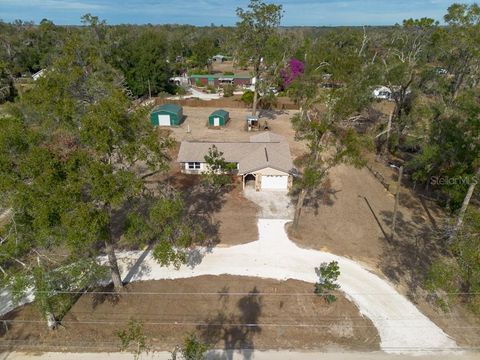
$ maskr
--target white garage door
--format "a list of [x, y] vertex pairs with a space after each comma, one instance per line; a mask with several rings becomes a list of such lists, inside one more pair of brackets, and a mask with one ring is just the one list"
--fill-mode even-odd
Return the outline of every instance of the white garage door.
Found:
[[170, 117], [169, 115], [165, 115], [159, 114], [158, 117], [158, 122], [159, 126], [169, 126], [171, 125], [170, 121]]
[[264, 175], [263, 177], [262, 175], [261, 183], [262, 189], [278, 189], [287, 190], [288, 188], [288, 176], [268, 176]]

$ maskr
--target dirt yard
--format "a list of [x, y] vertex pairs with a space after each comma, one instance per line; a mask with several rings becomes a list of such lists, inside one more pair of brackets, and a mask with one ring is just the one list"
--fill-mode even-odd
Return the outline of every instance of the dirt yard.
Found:
[[[426, 315], [463, 346], [480, 346], [480, 322], [470, 315], [460, 306], [453, 306], [448, 313], [444, 313], [432, 302], [427, 302], [422, 280], [440, 246], [436, 233], [446, 218], [441, 209], [432, 202], [417, 195], [404, 186], [400, 195], [395, 240], [390, 240], [392, 216], [395, 198], [367, 168], [357, 169], [345, 164], [332, 169], [326, 189], [311, 196], [302, 214], [299, 227], [295, 235], [289, 227], [289, 237], [301, 246], [330, 252], [362, 262], [381, 276], [385, 277], [397, 285], [398, 289], [413, 301]], [[386, 181], [391, 184], [395, 184], [397, 177], [396, 170], [374, 163], [370, 158], [369, 165], [381, 172]], [[471, 330], [465, 331], [465, 326]]]
[[214, 73], [218, 72], [221, 73], [228, 72], [232, 72], [236, 74], [237, 75], [251, 75], [251, 73], [253, 69], [253, 67], [242, 68], [236, 65], [235, 65], [233, 61], [224, 61], [223, 63], [219, 63], [215, 62], [212, 63], [212, 69]]
[[[245, 197], [242, 189], [242, 185], [239, 179], [234, 179], [233, 185], [218, 194], [210, 194], [201, 186], [201, 176], [181, 173], [179, 164], [173, 162], [168, 173], [150, 177], [147, 182], [150, 188], [158, 186], [171, 186], [182, 194], [190, 216], [194, 218], [196, 223], [201, 225], [206, 235], [208, 244], [218, 246], [231, 246], [250, 242], [258, 239], [257, 215], [260, 207]], [[170, 155], [175, 159], [178, 152], [178, 147]]]
[[[116, 330], [123, 329], [131, 318], [142, 322], [149, 342], [157, 350], [172, 350], [188, 333], [193, 332], [216, 348], [233, 349], [245, 348], [266, 349], [310, 349], [379, 350], [379, 339], [376, 329], [368, 319], [363, 318], [353, 304], [340, 295], [332, 305], [327, 305], [323, 299], [313, 295], [313, 284], [290, 280], [283, 282], [272, 280], [243, 277], [221, 276], [203, 276], [184, 280], [169, 280], [132, 283], [127, 286], [123, 295], [115, 299], [108, 295], [85, 295], [80, 298], [63, 320], [63, 326], [57, 331], [49, 331], [33, 306], [25, 306], [9, 314], [8, 318], [17, 321], [11, 324], [7, 333], [3, 333], [2, 340], [14, 340], [24, 349], [36, 349], [33, 344], [41, 343], [41, 350], [54, 349], [70, 344], [80, 346], [78, 351], [87, 351], [93, 348], [99, 351], [118, 350], [118, 340], [114, 334]], [[39, 321], [34, 323], [21, 323], [22, 319]]]
[[[173, 137], [179, 141], [185, 140], [196, 141], [194, 140], [211, 141], [248, 141], [250, 136], [260, 133], [258, 132], [249, 132], [245, 130], [245, 117], [250, 114], [250, 109], [225, 108], [230, 114], [230, 120], [225, 128], [219, 129], [211, 129], [207, 127], [208, 116], [212, 113], [213, 109], [208, 107], [190, 107], [184, 106], [183, 110], [186, 117], [185, 120], [180, 127], [171, 128]], [[294, 131], [291, 126], [290, 119], [297, 111], [293, 110], [273, 110], [260, 112], [260, 117], [267, 119], [269, 128], [271, 132], [284, 136], [289, 143], [293, 158], [302, 155], [306, 149], [305, 144], [294, 141]]]

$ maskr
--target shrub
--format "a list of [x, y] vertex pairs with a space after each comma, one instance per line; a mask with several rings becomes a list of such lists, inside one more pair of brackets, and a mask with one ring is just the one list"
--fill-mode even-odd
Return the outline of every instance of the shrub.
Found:
[[176, 94], [179, 95], [186, 95], [187, 93], [186, 89], [184, 87], [178, 86], [177, 86], [176, 90]]
[[249, 90], [247, 90], [242, 94], [241, 101], [243, 102], [248, 105], [254, 104], [253, 103], [254, 95], [253, 91]]
[[212, 94], [215, 94], [217, 92], [214, 86], [210, 85], [207, 86], [207, 91]]
[[234, 90], [234, 86], [232, 85], [226, 85], [223, 87], [223, 91], [224, 97], [229, 97], [233, 96]]

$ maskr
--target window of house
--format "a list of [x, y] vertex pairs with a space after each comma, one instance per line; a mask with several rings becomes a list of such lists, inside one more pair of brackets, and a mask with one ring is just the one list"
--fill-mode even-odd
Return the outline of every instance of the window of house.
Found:
[[188, 169], [193, 170], [199, 170], [200, 168], [200, 162], [189, 162], [188, 165]]

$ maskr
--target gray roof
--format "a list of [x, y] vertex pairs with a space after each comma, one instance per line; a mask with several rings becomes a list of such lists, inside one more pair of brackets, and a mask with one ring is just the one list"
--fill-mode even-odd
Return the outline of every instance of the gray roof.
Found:
[[[239, 174], [245, 174], [269, 167], [283, 172], [290, 173], [293, 169], [293, 164], [288, 143], [285, 141], [278, 141], [274, 142], [268, 141], [257, 141], [261, 139], [256, 137], [256, 141], [244, 142], [213, 142], [191, 141], [182, 141], [180, 147], [177, 161], [182, 163], [189, 162], [205, 162], [204, 156], [208, 153], [209, 148], [215, 145], [223, 154], [224, 159], [228, 162], [235, 162], [239, 164]], [[250, 140], [255, 137], [254, 135]]]

